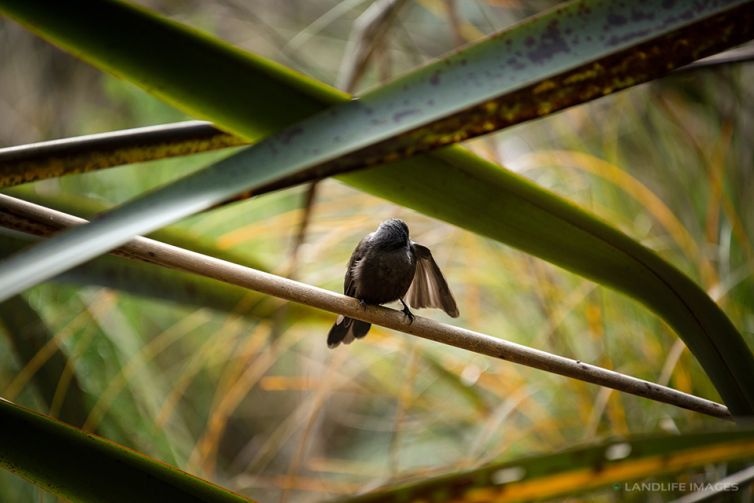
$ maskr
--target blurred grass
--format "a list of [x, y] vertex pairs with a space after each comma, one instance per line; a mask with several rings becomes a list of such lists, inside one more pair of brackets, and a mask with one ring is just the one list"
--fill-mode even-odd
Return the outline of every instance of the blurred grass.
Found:
[[[419, 340], [375, 327], [368, 337], [342, 351], [328, 352], [324, 344], [327, 322], [300, 322], [284, 314], [256, 320], [90, 288], [44, 285], [29, 291], [28, 301], [59, 337], [87, 397], [91, 423], [108, 437], [262, 500], [316, 501], [409, 477], [476, 467], [484, 462], [552, 451], [584, 441], [632, 433], [705, 429], [715, 421], [692, 413]], [[753, 113], [753, 69], [744, 65], [691, 72], [647, 85], [470, 143], [477, 153], [494, 159], [593, 211], [652, 248], [697, 281], [716, 299], [750, 344], [754, 346], [754, 265], [751, 242], [754, 231]], [[300, 280], [339, 292], [346, 262], [357, 241], [385, 218], [401, 217], [410, 224], [413, 239], [431, 248], [461, 305], [460, 325], [656, 381], [662, 378], [680, 390], [715, 399], [715, 391], [693, 358], [662, 323], [633, 301], [516, 251], [328, 181], [321, 182], [296, 274]], [[128, 84], [96, 73], [0, 19], [0, 58], [11, 63], [0, 68], [0, 110], [14, 110], [16, 128], [0, 127], [0, 146], [170, 121], [183, 117]], [[352, 22], [365, 5], [348, 12], [311, 36], [294, 56], [283, 45], [334, 5], [334, 1], [256, 2], [252, 8], [239, 0], [204, 3], [142, 2], [274, 59], [333, 82]], [[301, 214], [301, 187], [261, 197], [252, 213], [236, 205], [183, 221], [178, 227], [216, 247], [250, 257], [283, 273]], [[394, 76], [455, 46], [443, 2], [419, 2], [405, 10], [362, 80], [363, 89], [375, 84], [386, 67]], [[29, 187], [41, 195], [76, 194], [112, 205], [206, 164], [215, 153], [39, 182]], [[465, 38], [488, 33], [530, 13], [523, 4], [479, 1], [457, 3]], [[46, 410], [4, 338], [0, 338], [0, 389], [23, 404]], [[48, 500], [21, 480], [0, 472], [0, 501]], [[32, 93], [49, 77], [39, 67], [58, 72], [53, 100]], [[116, 342], [129, 332], [129, 349]], [[447, 321], [442, 313], [422, 313]]]

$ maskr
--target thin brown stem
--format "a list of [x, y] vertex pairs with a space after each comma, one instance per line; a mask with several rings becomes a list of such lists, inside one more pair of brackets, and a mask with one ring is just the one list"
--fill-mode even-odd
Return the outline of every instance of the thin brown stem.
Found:
[[[720, 418], [731, 419], [729, 410], [721, 404], [577, 360], [567, 358], [462, 328], [437, 322], [417, 316], [410, 325], [401, 312], [378, 306], [363, 306], [355, 299], [326, 290], [141, 237], [137, 237], [115, 251], [128, 257], [194, 273], [277, 297], [368, 322], [398, 331], [478, 353], [599, 385]], [[67, 227], [84, 224], [85, 220], [0, 194], [0, 223], [7, 226], [26, 221], [27, 226], [19, 225], [14, 228], [45, 235]]]

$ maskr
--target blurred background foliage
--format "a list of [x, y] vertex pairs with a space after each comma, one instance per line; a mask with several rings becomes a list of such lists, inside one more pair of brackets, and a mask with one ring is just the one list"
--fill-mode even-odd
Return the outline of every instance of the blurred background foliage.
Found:
[[[60, 416], [72, 401], [74, 423], [262, 501], [318, 501], [408, 479], [564, 448], [603, 438], [639, 433], [702, 430], [720, 422], [702, 415], [374, 327], [367, 340], [329, 352], [324, 341], [331, 317], [252, 294], [235, 297], [231, 309], [214, 309], [130, 294], [122, 290], [54, 282], [27, 291], [14, 311], [31, 313], [25, 322], [5, 311], [0, 318], [0, 396]], [[754, 143], [754, 67], [742, 64], [687, 71], [468, 143], [470, 149], [589, 209], [654, 250], [700, 283], [754, 347]], [[385, 218], [405, 218], [415, 240], [431, 248], [461, 307], [461, 326], [613, 369], [718, 401], [719, 396], [680, 340], [657, 318], [635, 302], [525, 254], [356, 191], [335, 180], [320, 182], [303, 245], [294, 246], [304, 211], [305, 186], [259, 197], [252, 208], [242, 203], [184, 220], [172, 229], [267, 270], [340, 292], [345, 265], [355, 243]], [[0, 18], [0, 146], [176, 121], [188, 118], [128, 83], [107, 76], [40, 40], [10, 21]], [[139, 3], [331, 84], [336, 84], [353, 23], [371, 2], [319, 0], [152, 0]], [[544, 9], [555, 2], [503, 0], [417, 0], [403, 4], [382, 43], [376, 47], [355, 94]], [[37, 182], [15, 190], [51, 206], [63, 195], [71, 206], [108, 208], [228, 154], [210, 153]], [[0, 472], [0, 501], [55, 500], [8, 472]], [[32, 354], [21, 354], [14, 342], [45, 330], [54, 338]], [[591, 496], [610, 501], [611, 488]], [[442, 312], [420, 313], [449, 322]]]

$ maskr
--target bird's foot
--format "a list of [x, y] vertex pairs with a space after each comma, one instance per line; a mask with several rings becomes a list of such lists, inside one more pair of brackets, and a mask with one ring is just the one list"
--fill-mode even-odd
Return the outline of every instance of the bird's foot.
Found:
[[358, 299], [361, 307], [364, 310], [368, 309], [367, 308], [367, 303], [362, 299]]
[[410, 310], [407, 304], [401, 299], [400, 298], [402, 305], [403, 303], [403, 309], [402, 311], [404, 315], [408, 318], [409, 322], [409, 324], [412, 324], [415, 318], [413, 314]]

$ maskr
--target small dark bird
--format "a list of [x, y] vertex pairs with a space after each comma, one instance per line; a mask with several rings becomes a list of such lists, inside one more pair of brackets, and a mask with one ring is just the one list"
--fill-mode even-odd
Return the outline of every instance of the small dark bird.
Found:
[[[408, 227], [401, 219], [390, 219], [383, 222], [376, 231], [369, 234], [360, 241], [350, 258], [345, 276], [344, 294], [357, 299], [363, 304], [378, 305], [398, 300], [404, 305], [403, 313], [412, 321], [414, 317], [405, 301], [415, 308], [433, 307], [442, 309], [453, 318], [460, 315], [452, 294], [429, 249], [410, 240]], [[340, 315], [329, 332], [327, 342], [329, 348], [336, 348], [340, 343], [349, 344], [356, 338], [363, 338], [371, 327], [369, 323]]]

